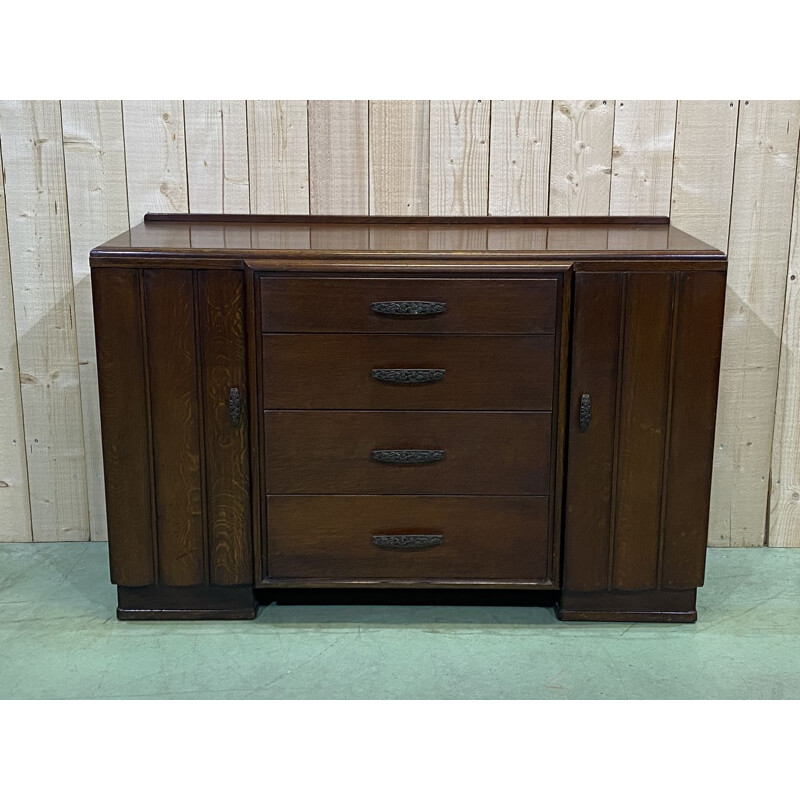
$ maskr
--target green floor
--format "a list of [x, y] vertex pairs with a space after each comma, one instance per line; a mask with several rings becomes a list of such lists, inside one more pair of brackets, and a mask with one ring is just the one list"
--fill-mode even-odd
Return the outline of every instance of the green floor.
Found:
[[0, 544], [0, 698], [787, 698], [800, 698], [800, 550], [761, 549], [709, 550], [707, 584], [698, 597], [699, 623], [692, 625], [560, 623], [548, 608], [320, 605], [271, 604], [252, 622], [118, 622], [115, 617], [115, 591], [108, 581], [105, 544]]

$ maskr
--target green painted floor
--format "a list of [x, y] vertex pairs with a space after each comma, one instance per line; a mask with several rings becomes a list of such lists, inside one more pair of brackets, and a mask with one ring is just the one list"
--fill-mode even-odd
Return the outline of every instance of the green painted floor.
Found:
[[269, 605], [251, 622], [118, 622], [115, 617], [115, 590], [108, 582], [106, 546], [98, 543], [0, 544], [0, 698], [497, 698], [501, 699], [584, 698], [800, 698], [800, 549], [710, 549], [706, 585], [698, 594], [699, 623], [691, 625], [560, 623], [549, 608], [486, 606]]

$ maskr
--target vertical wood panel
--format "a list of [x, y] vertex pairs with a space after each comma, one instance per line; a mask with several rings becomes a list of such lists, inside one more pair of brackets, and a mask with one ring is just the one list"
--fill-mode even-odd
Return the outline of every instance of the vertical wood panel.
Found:
[[633, 273], [627, 277], [626, 318], [623, 349], [620, 416], [618, 428], [618, 459], [616, 481], [616, 517], [613, 538], [612, 589], [629, 591], [653, 589], [657, 587], [661, 524], [661, 499], [670, 378], [674, 276], [669, 274]]
[[154, 533], [152, 529], [151, 466], [149, 450], [150, 432], [147, 413], [148, 404], [139, 271], [130, 269], [101, 269], [94, 272], [92, 277], [97, 337], [99, 387], [103, 397], [102, 420], [108, 526], [112, 533], [109, 549], [112, 581], [124, 586], [140, 586], [155, 583], [154, 548]]
[[779, 547], [800, 547], [800, 291], [798, 287], [800, 283], [800, 169], [796, 178], [790, 257], [786, 286], [786, 299], [781, 344], [778, 387], [771, 470], [771, 484], [768, 545]]
[[247, 119], [245, 101], [205, 100], [187, 100], [184, 105], [185, 139], [188, 180], [188, 199], [189, 211], [196, 213], [249, 213], [250, 207]]
[[[568, 471], [565, 522], [569, 535], [565, 537], [564, 579], [566, 588], [576, 591], [606, 590], [608, 583], [610, 544], [613, 528], [613, 505], [614, 455], [616, 438], [619, 376], [619, 356], [624, 275], [612, 273], [578, 273], [575, 278], [575, 294], [573, 340], [576, 344], [571, 371], [571, 394], [569, 404], [569, 448], [567, 462]], [[591, 395], [592, 417], [588, 430], [581, 432], [578, 426], [580, 399], [585, 392]]]
[[488, 181], [490, 101], [447, 100], [430, 102], [430, 150], [429, 213], [433, 215], [455, 216], [486, 215], [488, 211]]
[[309, 101], [308, 108], [310, 189], [310, 213], [315, 214], [342, 214], [365, 215], [369, 213], [368, 103], [364, 101]]
[[9, 246], [8, 242], [2, 156], [2, 130], [0, 130], [0, 410], [0, 508], [0, 541], [32, 541], [32, 536], [22, 404], [20, 390], [18, 358]]
[[728, 284], [723, 341], [709, 543], [725, 546], [758, 546], [764, 543], [780, 342], [783, 320], [800, 117], [800, 101], [746, 101], [740, 104], [730, 232]]
[[548, 210], [552, 105], [551, 101], [507, 101], [499, 100], [491, 103], [490, 173], [489, 184], [489, 214], [499, 216], [530, 215], [546, 215]]
[[205, 582], [205, 546], [203, 522], [199, 432], [200, 424], [197, 390], [193, 273], [189, 270], [153, 270], [144, 272], [146, 331], [152, 425], [158, 547], [159, 581], [170, 586], [196, 585]]
[[253, 213], [296, 214], [307, 214], [309, 210], [309, 174], [307, 104], [306, 100], [284, 101], [256, 101], [247, 101], [251, 206]]
[[678, 101], [672, 180], [671, 218], [674, 225], [723, 251], [727, 251], [738, 111], [738, 101]]
[[188, 203], [183, 105], [182, 101], [123, 101], [123, 108], [126, 166], [130, 224], [135, 225], [141, 222], [147, 212], [179, 213], [188, 211]]
[[721, 341], [725, 291], [725, 274], [720, 272], [685, 272], [680, 275], [677, 297], [677, 315], [675, 322], [672, 392], [667, 467], [663, 500], [663, 541], [661, 586], [672, 589], [693, 588], [702, 584], [706, 549], [719, 363], [718, 353]]
[[615, 111], [610, 210], [611, 215], [669, 215], [676, 112], [676, 101], [635, 101], [617, 101]]
[[24, 102], [4, 101], [0, 105], [0, 123], [17, 338], [33, 533], [36, 541], [85, 540], [89, 538], [88, 506], [72, 274], [60, 110], [59, 102], [45, 101]]
[[122, 110], [120, 101], [63, 101], [62, 106], [62, 120], [72, 259], [72, 276], [74, 287], [85, 456], [88, 483], [89, 519], [92, 539], [107, 540], [105, 497], [103, 486], [103, 466], [91, 282], [88, 257], [91, 248], [128, 229], [128, 214]]
[[428, 213], [428, 174], [430, 158], [430, 103], [426, 101], [370, 101], [369, 155], [370, 159], [370, 215], [424, 215]]
[[[244, 310], [244, 290], [242, 273], [206, 270], [198, 274], [198, 303], [202, 350], [202, 384], [205, 431], [205, 453], [210, 565], [210, 582], [216, 585], [232, 585], [252, 582], [252, 551], [250, 517], [249, 460], [247, 450], [247, 400]], [[239, 427], [233, 427], [227, 405], [230, 389], [238, 388], [242, 404], [242, 420]]]
[[549, 213], [553, 215], [606, 215], [609, 211], [614, 115], [614, 101], [586, 100], [553, 100], [553, 110]]

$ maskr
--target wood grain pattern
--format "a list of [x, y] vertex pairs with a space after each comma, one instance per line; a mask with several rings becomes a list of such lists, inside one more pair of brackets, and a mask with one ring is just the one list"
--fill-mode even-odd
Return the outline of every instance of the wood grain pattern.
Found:
[[702, 585], [706, 550], [717, 393], [725, 293], [725, 273], [681, 273], [676, 293], [677, 311], [674, 321], [674, 341], [672, 389], [664, 491], [662, 495], [662, 543], [660, 588], [687, 589]]
[[107, 536], [103, 467], [91, 283], [88, 254], [100, 238], [116, 235], [127, 229], [129, 224], [122, 112], [120, 101], [64, 101], [61, 105], [71, 247], [84, 439], [88, 492], [90, 533], [92, 539], [105, 540]]
[[550, 215], [604, 215], [609, 213], [614, 117], [614, 101], [586, 100], [553, 100], [553, 108], [549, 211]]
[[153, 441], [158, 549], [159, 582], [169, 586], [189, 586], [204, 583], [206, 578], [206, 561], [200, 455], [200, 415], [198, 405], [193, 276], [191, 272], [152, 269], [144, 272], [145, 314]]
[[139, 270], [111, 269], [92, 272], [97, 344], [99, 389], [102, 400], [103, 449], [111, 574], [112, 581], [124, 586], [143, 586], [156, 582], [155, 543], [151, 481], [152, 468], [150, 453], [151, 432], [148, 416], [149, 401], [146, 377], [146, 360]]
[[617, 101], [615, 113], [610, 206], [610, 214], [669, 214], [676, 113], [676, 101], [628, 101]]
[[790, 255], [786, 286], [786, 296], [781, 343], [779, 377], [772, 453], [768, 545], [779, 547], [800, 547], [800, 292], [798, 288], [800, 277], [800, 172], [796, 179]]
[[206, 100], [186, 100], [184, 106], [189, 209], [193, 212], [208, 213], [250, 213], [250, 203], [247, 116], [245, 101]]
[[310, 191], [310, 210], [312, 214], [369, 214], [369, 190], [368, 103], [364, 101], [309, 101], [308, 108]]
[[488, 194], [489, 132], [491, 105], [489, 101], [442, 100], [430, 102], [430, 156], [429, 211], [433, 214], [464, 216], [488, 213]]
[[145, 213], [154, 211], [175, 212], [188, 212], [188, 202], [183, 102], [179, 101], [123, 101], [123, 110], [127, 183], [130, 225], [139, 224]]
[[[0, 406], [3, 410], [0, 417], [0, 516], [5, 521], [0, 527], [0, 541], [32, 541], [32, 535], [24, 428], [20, 384], [10, 256], [7, 227], [4, 180], [0, 180]], [[0, 176], [4, 175], [2, 157], [2, 131], [0, 128]]]
[[18, 351], [33, 534], [37, 541], [89, 540], [88, 503], [71, 258], [60, 109], [56, 101], [3, 101], [0, 105], [0, 124]]
[[[269, 377], [264, 390], [265, 409], [378, 409], [501, 410], [550, 410], [553, 406], [553, 379], [555, 340], [553, 336], [473, 336], [398, 334], [388, 336], [341, 334], [276, 334], [263, 337], [263, 374]], [[413, 385], [392, 385], [371, 378], [371, 370], [387, 368], [445, 369], [444, 379], [435, 382]]]
[[616, 470], [615, 521], [612, 543], [611, 589], [633, 591], [657, 588], [659, 551], [661, 530], [661, 496], [669, 409], [674, 276], [667, 274], [631, 274], [626, 281], [625, 329], [623, 333], [620, 393], [621, 399], [618, 427], [618, 450]]
[[[565, 537], [564, 570], [565, 586], [578, 592], [607, 589], [609, 570], [610, 546], [614, 522], [614, 458], [617, 426], [620, 365], [619, 355], [623, 332], [624, 276], [616, 273], [578, 273], [575, 278], [573, 337], [575, 355], [572, 364], [568, 425], [567, 485], [565, 512], [565, 525], [569, 535]], [[583, 433], [578, 428], [580, 398], [589, 393], [592, 406], [592, 418], [588, 429]]]
[[[238, 272], [201, 271], [198, 276], [198, 302], [202, 365], [201, 380], [203, 400], [206, 488], [211, 584], [223, 586], [250, 583], [252, 579], [252, 543], [250, 517], [250, 476], [248, 450], [246, 348], [244, 324], [244, 291], [242, 274]], [[242, 404], [242, 422], [236, 427], [232, 423], [227, 403], [232, 388], [238, 388]]]
[[309, 174], [307, 104], [305, 100], [287, 101], [247, 101], [250, 172], [250, 182], [251, 208], [254, 213], [309, 213]]
[[[495, 498], [489, 497], [313, 497], [270, 497], [268, 501], [269, 529], [269, 575], [278, 578], [358, 578], [439, 580], [448, 579], [478, 579], [546, 581], [551, 555], [548, 551], [547, 526], [547, 499], [534, 497]], [[442, 545], [425, 550], [401, 552], [377, 548], [372, 541], [372, 535], [403, 532], [435, 532], [442, 535]]]
[[430, 158], [430, 103], [426, 101], [370, 101], [369, 120], [370, 198], [370, 214], [397, 215], [423, 215], [428, 213], [428, 174]]
[[722, 250], [727, 251], [738, 114], [738, 101], [678, 101], [673, 167], [670, 218], [676, 226]]
[[[265, 413], [266, 487], [268, 494], [527, 494], [546, 495], [549, 489], [551, 414], [542, 412], [427, 412], [269, 411]], [[399, 466], [372, 461], [371, 454], [375, 449], [444, 449], [447, 453], [441, 461], [421, 465]]]
[[489, 215], [533, 215], [546, 214], [548, 209], [552, 102], [523, 100], [509, 101], [499, 100], [491, 103], [490, 169], [489, 180]]
[[[259, 284], [262, 303], [261, 328], [263, 332], [350, 333], [505, 333], [552, 334], [555, 330], [558, 290], [557, 280], [551, 277], [528, 279], [483, 278], [461, 280], [426, 278], [297, 278], [288, 277], [260, 277]], [[371, 311], [371, 302], [411, 300], [445, 303], [445, 312], [440, 315], [400, 317], [376, 314]]]
[[782, 331], [800, 121], [800, 101], [746, 101], [740, 105], [730, 231], [728, 285], [723, 343], [709, 541], [714, 546], [761, 546], [764, 542], [781, 333]]

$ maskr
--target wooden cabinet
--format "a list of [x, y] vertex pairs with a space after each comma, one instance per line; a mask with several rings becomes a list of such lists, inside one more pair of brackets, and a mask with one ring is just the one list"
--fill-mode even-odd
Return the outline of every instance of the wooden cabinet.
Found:
[[[417, 219], [151, 215], [143, 224], [92, 252], [92, 261], [112, 579], [118, 586], [120, 618], [252, 618], [259, 590], [281, 587], [490, 587], [556, 591], [561, 619], [692, 621], [703, 574], [726, 263], [724, 255], [657, 219]], [[457, 249], [461, 236], [445, 235], [468, 230], [474, 250]], [[537, 241], [541, 250], [515, 249], [520, 241]], [[365, 242], [389, 242], [394, 249], [370, 250]], [[337, 241], [337, 250], [311, 247], [323, 241]]]

